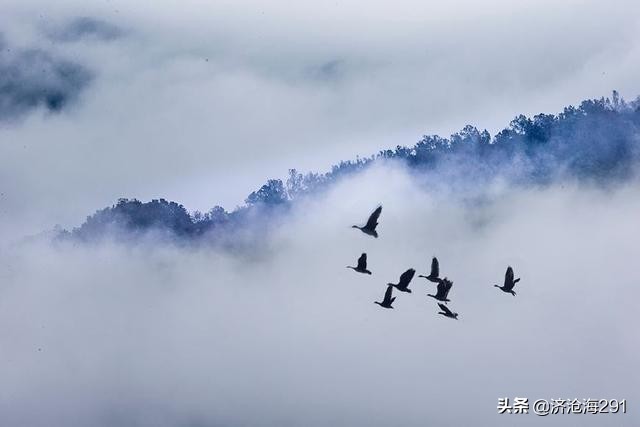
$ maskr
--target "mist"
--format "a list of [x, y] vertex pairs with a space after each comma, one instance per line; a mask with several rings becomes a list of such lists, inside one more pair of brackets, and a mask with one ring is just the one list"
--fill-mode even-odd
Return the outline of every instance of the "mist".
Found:
[[404, 0], [392, 6], [350, 0], [331, 3], [305, 2], [293, 7], [290, 2], [216, 1], [102, 2], [6, 0], [0, 22], [7, 49], [39, 49], [54, 57], [80, 65], [95, 78], [58, 114], [45, 114], [40, 107], [28, 109], [17, 123], [0, 122], [0, 233], [11, 240], [59, 225], [68, 229], [82, 222], [87, 214], [122, 197], [178, 199], [191, 210], [208, 210], [215, 202], [231, 210], [269, 177], [284, 177], [291, 166], [307, 172], [325, 170], [339, 160], [365, 156], [385, 148], [415, 143], [424, 134], [450, 135], [469, 123], [494, 134], [518, 114], [561, 111], [562, 107], [618, 90], [629, 100], [638, 95], [640, 2], [633, 0], [604, 4], [598, 1], [507, 1], [503, 0], [442, 2]]
[[[571, 425], [637, 425], [639, 339], [636, 304], [640, 198], [637, 179], [610, 189], [568, 182], [542, 187], [517, 188], [496, 183], [472, 200], [443, 189], [425, 190], [406, 169], [388, 162], [338, 182], [322, 195], [296, 203], [283, 223], [261, 238], [262, 244], [236, 251], [153, 242], [153, 238], [133, 243], [107, 242], [91, 245], [37, 239], [4, 249], [0, 266], [0, 358], [1, 365], [0, 422], [3, 426], [122, 426], [305, 425], [535, 425]], [[498, 397], [628, 399], [629, 414], [551, 415], [541, 422], [536, 415], [497, 415]], [[461, 314], [458, 322], [437, 315], [436, 302], [426, 296], [436, 285], [415, 277], [411, 294], [396, 293], [395, 310], [384, 310], [372, 302], [381, 300], [387, 284], [410, 266], [425, 275], [433, 255], [440, 259], [442, 273], [454, 281], [449, 307]], [[376, 240], [348, 227], [362, 223], [378, 203], [384, 205]], [[501, 283], [507, 265], [512, 265], [520, 281], [515, 298], [491, 286]], [[372, 276], [359, 275], [348, 269], [362, 252], [367, 252]]]

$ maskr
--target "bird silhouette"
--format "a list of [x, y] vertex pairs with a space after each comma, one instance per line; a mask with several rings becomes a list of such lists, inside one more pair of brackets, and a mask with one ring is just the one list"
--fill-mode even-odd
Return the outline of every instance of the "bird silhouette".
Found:
[[387, 283], [389, 287], [390, 286], [397, 287], [398, 291], [411, 293], [412, 291], [408, 287], [408, 286], [415, 274], [415, 271], [412, 267], [401, 274], [398, 284]]
[[445, 277], [444, 279], [439, 279], [437, 287], [437, 291], [435, 295], [427, 294], [429, 296], [439, 301], [446, 302], [444, 303], [451, 301], [447, 297], [450, 290], [453, 284], [454, 283]]
[[438, 303], [438, 305], [442, 311], [438, 312], [438, 314], [440, 314], [446, 317], [452, 318], [457, 320], [458, 314], [453, 312], [445, 305], [441, 303]]
[[374, 303], [379, 305], [384, 308], [393, 309], [392, 304], [395, 300], [396, 298], [392, 296], [393, 287], [392, 286], [388, 286], [384, 296], [384, 298], [382, 302], [374, 301]]
[[348, 268], [355, 270], [357, 272], [371, 275], [372, 273], [367, 268], [367, 255], [366, 253], [362, 253], [357, 262], [357, 266], [356, 267], [350, 266], [345, 267]]
[[382, 206], [379, 206], [370, 216], [365, 226], [361, 226], [353, 225], [352, 228], [356, 228], [361, 230], [364, 233], [377, 238], [378, 234], [375, 230], [379, 222], [377, 222], [382, 210]]
[[516, 283], [520, 281], [520, 277], [514, 280], [514, 272], [511, 266], [508, 267], [505, 274], [504, 284], [503, 286], [493, 285], [506, 293], [510, 293], [514, 296], [517, 294], [512, 290]]
[[437, 258], [433, 256], [431, 266], [431, 270], [429, 276], [419, 275], [418, 277], [426, 278], [428, 280], [435, 283], [438, 283], [440, 279], [439, 278], [439, 263]]

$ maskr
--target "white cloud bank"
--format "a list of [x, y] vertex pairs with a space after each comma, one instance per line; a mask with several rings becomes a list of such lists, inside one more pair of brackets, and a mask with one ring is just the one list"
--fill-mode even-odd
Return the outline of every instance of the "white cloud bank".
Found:
[[[496, 415], [497, 397], [562, 398], [626, 398], [631, 409], [640, 398], [638, 369], [637, 278], [639, 187], [635, 183], [610, 191], [572, 186], [528, 190], [496, 189], [481, 201], [462, 201], [454, 195], [420, 192], [402, 169], [377, 167], [341, 184], [323, 198], [298, 207], [286, 226], [279, 228], [260, 252], [231, 255], [204, 249], [182, 249], [144, 244], [136, 247], [119, 245], [51, 247], [35, 243], [5, 250], [0, 268], [0, 423], [4, 426], [211, 426], [216, 425], [315, 426], [338, 425], [538, 425], [635, 425], [640, 419], [634, 409], [625, 415], [554, 415], [540, 422], [535, 415]], [[435, 285], [415, 278], [411, 294], [397, 294], [394, 310], [384, 310], [372, 303], [383, 295], [386, 284], [410, 266], [425, 274], [432, 255], [440, 257], [442, 272], [454, 281], [450, 306], [461, 315], [459, 322], [438, 316], [435, 301], [425, 296]], [[352, 228], [380, 201], [384, 206], [377, 241]], [[521, 278], [515, 298], [491, 287], [500, 282], [509, 263]], [[366, 250], [373, 276], [359, 275], [347, 269]]]

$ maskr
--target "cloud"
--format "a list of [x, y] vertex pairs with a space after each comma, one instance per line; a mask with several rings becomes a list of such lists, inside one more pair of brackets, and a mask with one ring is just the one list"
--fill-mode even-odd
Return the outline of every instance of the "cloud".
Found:
[[[633, 367], [640, 349], [634, 329], [636, 289], [633, 256], [637, 236], [638, 185], [631, 184], [610, 192], [588, 187], [567, 186], [517, 191], [508, 188], [485, 193], [485, 203], [471, 206], [448, 192], [422, 192], [403, 169], [380, 167], [342, 183], [323, 198], [298, 207], [262, 248], [232, 254], [205, 248], [174, 247], [166, 245], [24, 246], [3, 254], [0, 311], [2, 364], [8, 368], [4, 375], [0, 420], [5, 426], [88, 425], [190, 426], [195, 425], [513, 425], [514, 416], [496, 415], [497, 397], [639, 399]], [[384, 310], [372, 303], [383, 295], [386, 284], [410, 266], [425, 274], [431, 255], [439, 256], [443, 273], [454, 280], [451, 307], [461, 315], [458, 322], [438, 316], [436, 304], [425, 296], [434, 284], [414, 279], [412, 294], [398, 294], [394, 310]], [[378, 202], [384, 206], [377, 240], [348, 227], [363, 220]], [[502, 279], [506, 265], [513, 265], [521, 281], [515, 298], [490, 286]], [[347, 269], [362, 251], [367, 251], [373, 276], [359, 275]], [[638, 414], [598, 415], [632, 425]], [[596, 417], [574, 415], [583, 426], [603, 423]], [[551, 425], [567, 425], [560, 415], [544, 420]], [[535, 415], [518, 417], [518, 424], [533, 425]]]
[[0, 83], [0, 121], [12, 120], [23, 116], [30, 111], [40, 108], [52, 112], [59, 112], [73, 102], [91, 81], [91, 73], [79, 64], [59, 58], [37, 48], [30, 49], [12, 48], [0, 38], [0, 73], [3, 77]]
[[114, 40], [124, 35], [124, 31], [117, 26], [102, 20], [90, 17], [77, 17], [59, 28], [48, 31], [50, 37], [54, 40], [62, 42], [73, 42], [85, 39], [91, 39], [103, 41], [109, 41]]
[[[2, 136], [16, 143], [0, 146], [0, 172], [4, 186], [1, 233], [22, 235], [48, 229], [57, 223], [68, 229], [82, 222], [88, 213], [124, 197], [148, 200], [161, 197], [182, 202], [190, 210], [207, 210], [217, 203], [231, 210], [269, 178], [283, 177], [292, 166], [301, 171], [323, 171], [340, 160], [369, 154], [398, 145], [412, 145], [425, 134], [449, 135], [469, 123], [495, 133], [518, 114], [555, 113], [586, 98], [605, 96], [615, 87], [629, 100], [638, 95], [638, 1], [622, 1], [604, 7], [601, 2], [497, 1], [451, 3], [403, 1], [391, 7], [353, 1], [292, 7], [278, 0], [267, 6], [248, 0], [237, 4], [163, 1], [141, 9], [119, 1], [79, 6], [76, 1], [66, 0], [52, 6], [48, 3], [9, 1], [0, 20], [15, 48], [37, 48], [55, 58], [67, 58], [97, 74], [70, 115], [30, 116], [19, 128], [3, 129]], [[68, 44], [43, 37], [42, 28], [63, 28], [80, 15], [131, 32], [108, 43], [92, 42], [93, 35]]]

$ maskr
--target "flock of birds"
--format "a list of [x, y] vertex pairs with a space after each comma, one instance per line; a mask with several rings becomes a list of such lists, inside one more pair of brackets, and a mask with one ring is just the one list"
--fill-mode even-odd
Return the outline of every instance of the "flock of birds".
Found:
[[[436, 294], [426, 294], [438, 301], [438, 305], [440, 309], [438, 313], [446, 317], [456, 319], [458, 318], [458, 313], [451, 311], [446, 304], [450, 301], [448, 295], [454, 283], [446, 277], [440, 279], [439, 262], [437, 258], [433, 256], [430, 272], [428, 276], [420, 275], [418, 277], [424, 278], [433, 283], [437, 283]], [[415, 269], [411, 268], [400, 275], [398, 283], [388, 283], [387, 287], [383, 300], [373, 302], [384, 308], [390, 309], [394, 308], [392, 305], [396, 298], [392, 296], [394, 287], [400, 292], [411, 293], [409, 285], [416, 273]], [[378, 225], [378, 220], [382, 211], [382, 206], [379, 206], [369, 217], [367, 223], [363, 226], [352, 225], [352, 227], [360, 230], [366, 234], [377, 238], [378, 234], [376, 228]], [[515, 279], [514, 272], [511, 266], [507, 267], [503, 286], [493, 285], [506, 293], [511, 293], [514, 297], [516, 294], [513, 289], [516, 283], [520, 281], [520, 278]], [[357, 262], [357, 266], [346, 266], [359, 273], [371, 275], [371, 271], [367, 269], [367, 253], [362, 253]]]

